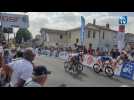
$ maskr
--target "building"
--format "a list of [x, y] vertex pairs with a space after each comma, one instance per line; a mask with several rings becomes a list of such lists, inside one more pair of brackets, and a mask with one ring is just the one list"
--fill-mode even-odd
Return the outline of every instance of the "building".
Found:
[[125, 38], [126, 45], [127, 44], [134, 44], [134, 34], [132, 33], [126, 33]]
[[[106, 24], [106, 26], [101, 26], [97, 25], [94, 23], [95, 24], [88, 23], [86, 26], [85, 30], [86, 34], [86, 37], [84, 43], [85, 46], [88, 47], [90, 43], [94, 46], [92, 47], [96, 49], [97, 47], [102, 48], [106, 47], [107, 48], [111, 49], [112, 47], [117, 45], [117, 42], [116, 37], [118, 33], [117, 31], [112, 30], [109, 28], [109, 24]], [[76, 43], [77, 40], [79, 45], [80, 43], [80, 28], [75, 28], [77, 29], [67, 30], [69, 35], [68, 41], [68, 45], [71, 45], [72, 43]]]
[[127, 48], [134, 47], [134, 34], [132, 33], [126, 33], [125, 36], [125, 40], [126, 46]]
[[[90, 43], [91, 43], [94, 49], [99, 48], [97, 47], [101, 48], [105, 48], [110, 49], [116, 46], [117, 46], [117, 40], [116, 36], [117, 38], [118, 31], [117, 31], [110, 29], [110, 25], [108, 24], [105, 25], [107, 26], [102, 26], [96, 25], [96, 23], [94, 19], [93, 24], [89, 23], [86, 25], [85, 30], [86, 35], [85, 38], [86, 36], [84, 43], [85, 46], [88, 47]], [[46, 45], [52, 46], [56, 46], [58, 45], [63, 47], [64, 46], [69, 46], [73, 45], [77, 42], [79, 45], [80, 43], [80, 27], [79, 27], [77, 28], [76, 28], [68, 30], [56, 30], [52, 29], [42, 28], [40, 32], [41, 32], [41, 37], [42, 37], [45, 44]], [[127, 42], [131, 42], [127, 40], [131, 40], [129, 39], [130, 37], [133, 42], [134, 38], [129, 35], [127, 33], [125, 37]]]
[[42, 37], [44, 41], [44, 45], [49, 46], [60, 46], [61, 47], [69, 45], [68, 44], [68, 35], [67, 31], [57, 30], [52, 29], [42, 28], [40, 32], [41, 32], [41, 37]]
[[43, 39], [40, 34], [39, 34], [34, 37], [36, 38], [32, 40], [32, 47], [40, 47], [43, 43]]

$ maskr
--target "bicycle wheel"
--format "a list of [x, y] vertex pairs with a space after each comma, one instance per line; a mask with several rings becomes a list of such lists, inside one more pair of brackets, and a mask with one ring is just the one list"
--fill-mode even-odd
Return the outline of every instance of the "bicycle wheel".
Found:
[[77, 65], [75, 64], [73, 64], [71, 65], [73, 73], [77, 73]]
[[77, 64], [77, 70], [78, 72], [82, 72], [83, 70], [83, 65], [81, 64]]
[[105, 68], [105, 72], [108, 77], [112, 77], [114, 75], [114, 71], [113, 70], [110, 66], [106, 66]]
[[69, 71], [70, 66], [69, 62], [64, 62], [64, 67], [65, 71]]
[[93, 69], [96, 73], [100, 73], [101, 69], [100, 65], [99, 64], [95, 64], [93, 65]]

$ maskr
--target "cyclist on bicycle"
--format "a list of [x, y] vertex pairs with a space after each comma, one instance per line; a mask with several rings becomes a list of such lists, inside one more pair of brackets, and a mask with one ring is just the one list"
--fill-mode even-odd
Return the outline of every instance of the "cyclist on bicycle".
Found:
[[105, 62], [109, 61], [109, 64], [112, 65], [113, 64], [112, 57], [108, 56], [107, 52], [103, 52], [102, 55], [97, 58], [97, 63], [100, 65], [104, 65], [105, 63]]
[[78, 49], [77, 47], [77, 51], [75, 48], [74, 52], [73, 52], [69, 55], [70, 61], [72, 61], [74, 63], [81, 63], [83, 60], [83, 49], [79, 47]]

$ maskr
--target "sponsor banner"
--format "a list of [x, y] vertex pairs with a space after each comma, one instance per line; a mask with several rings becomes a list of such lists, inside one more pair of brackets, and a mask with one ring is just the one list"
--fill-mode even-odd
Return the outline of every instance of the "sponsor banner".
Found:
[[95, 65], [96, 59], [96, 58], [91, 55], [84, 55], [83, 65], [85, 65], [89, 67], [93, 67], [94, 63]]
[[124, 64], [123, 65], [123, 66], [121, 70], [120, 76], [128, 79], [133, 80], [134, 68], [134, 63], [126, 63]]
[[27, 15], [13, 14], [1, 13], [0, 15], [0, 19], [2, 27], [9, 28], [17, 27], [18, 28], [28, 28], [29, 26], [29, 19]]
[[68, 53], [66, 52], [60, 52], [59, 54], [59, 58], [65, 60], [69, 59], [68, 58]]
[[81, 25], [80, 38], [81, 45], [83, 45], [85, 37], [85, 19], [82, 15], [81, 17]]

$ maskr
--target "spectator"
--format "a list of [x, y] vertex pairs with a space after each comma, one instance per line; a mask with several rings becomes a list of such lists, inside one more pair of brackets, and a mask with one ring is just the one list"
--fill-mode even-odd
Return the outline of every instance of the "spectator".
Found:
[[10, 66], [4, 64], [0, 69], [0, 87], [10, 87], [11, 76], [13, 72], [14, 71], [10, 68], [12, 67], [8, 67]]
[[11, 51], [11, 54], [10, 54], [13, 60], [14, 58], [15, 60], [16, 55], [16, 51], [14, 47]]
[[32, 61], [34, 60], [35, 56], [34, 52], [32, 52], [34, 51], [30, 49], [26, 49], [24, 52], [23, 58], [25, 59], [17, 60], [9, 64], [13, 70], [13, 73], [11, 79], [11, 85], [14, 87], [23, 87], [23, 86], [27, 79], [28, 79], [32, 77], [33, 67], [34, 67]]
[[120, 54], [119, 50], [117, 49], [112, 49], [110, 53], [110, 54], [114, 60], [115, 59], [116, 59]]
[[39, 66], [35, 68], [34, 67], [32, 79], [30, 79], [26, 82], [24, 86], [27, 87], [43, 87], [45, 84], [47, 79], [47, 75], [51, 73], [46, 69], [47, 68], [43, 66]]
[[92, 44], [89, 44], [88, 53], [90, 55], [94, 55], [94, 49], [92, 49]]
[[11, 63], [12, 59], [12, 57], [10, 55], [8, 50], [5, 50], [4, 53], [4, 58], [5, 64]]
[[9, 86], [10, 80], [13, 70], [7, 65], [5, 65], [4, 60], [1, 54], [0, 59], [0, 87], [4, 87]]
[[84, 54], [87, 54], [87, 50], [85, 46], [84, 47]]
[[100, 49], [98, 47], [96, 50], [96, 56], [100, 56], [101, 54]]
[[14, 57], [13, 61], [20, 60], [23, 58], [23, 51], [19, 50], [21, 51], [17, 51], [16, 55]]

